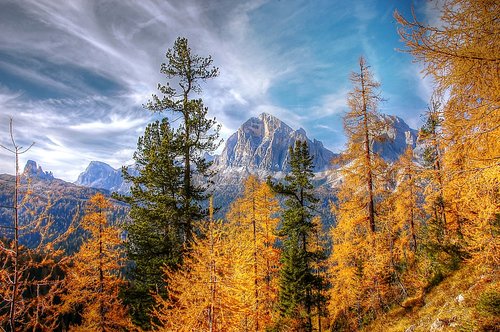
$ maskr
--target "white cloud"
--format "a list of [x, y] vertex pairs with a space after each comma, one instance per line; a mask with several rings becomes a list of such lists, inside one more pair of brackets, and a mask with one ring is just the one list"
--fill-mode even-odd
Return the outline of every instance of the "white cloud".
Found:
[[319, 105], [315, 106], [308, 112], [311, 116], [313, 118], [319, 119], [343, 113], [347, 110], [347, 105], [346, 100], [348, 91], [347, 87], [342, 87], [336, 92], [322, 96], [321, 98], [321, 102]]
[[[316, 21], [296, 21], [297, 17], [315, 11], [317, 6], [332, 8], [328, 0], [312, 4], [300, 1], [280, 2], [261, 0], [244, 1], [222, 0], [207, 1], [203, 0], [168, 1], [74, 0], [63, 1], [41, 0], [25, 0], [0, 3], [0, 20], [2, 27], [0, 38], [0, 57], [0, 68], [32, 84], [59, 93], [48, 99], [39, 100], [28, 91], [9, 91], [0, 89], [0, 143], [5, 141], [5, 121], [11, 115], [15, 120], [16, 132], [23, 144], [34, 140], [38, 143], [29, 158], [37, 160], [46, 169], [55, 171], [56, 176], [73, 181], [91, 160], [96, 159], [111, 163], [115, 167], [129, 162], [137, 141], [145, 126], [155, 116], [141, 108], [156, 91], [156, 84], [167, 80], [159, 73], [160, 63], [165, 61], [164, 54], [178, 35], [187, 36], [194, 52], [202, 56], [212, 55], [216, 66], [220, 67], [220, 76], [204, 85], [203, 99], [210, 112], [222, 125], [221, 136], [227, 138], [248, 118], [265, 111], [277, 116], [295, 128], [308, 125], [311, 130], [317, 124], [336, 129], [335, 125], [325, 124], [345, 109], [346, 86], [335, 82], [339, 77], [348, 85], [347, 66], [332, 55], [346, 56], [348, 52], [361, 46], [371, 62], [376, 63], [377, 51], [365, 35], [369, 24], [377, 15], [373, 2], [356, 1], [352, 12], [348, 12], [350, 5], [340, 1], [334, 5], [335, 13], [330, 19], [340, 24], [351, 14], [360, 30], [354, 35], [328, 36], [321, 39], [287, 41]], [[282, 83], [304, 87], [305, 92], [300, 89], [290, 91], [306, 94], [319, 87], [316, 105], [302, 107], [300, 97], [291, 111], [277, 105], [271, 94], [273, 88]], [[268, 20], [256, 26], [254, 13], [267, 6], [273, 7], [280, 17], [265, 16]], [[325, 82], [333, 82], [330, 92], [325, 92]], [[9, 165], [0, 159], [0, 173]], [[316, 50], [320, 50], [332, 58], [321, 57]], [[425, 86], [421, 86], [422, 96], [426, 93]], [[354, 64], [359, 54], [351, 56]], [[270, 30], [256, 31], [263, 26]]]

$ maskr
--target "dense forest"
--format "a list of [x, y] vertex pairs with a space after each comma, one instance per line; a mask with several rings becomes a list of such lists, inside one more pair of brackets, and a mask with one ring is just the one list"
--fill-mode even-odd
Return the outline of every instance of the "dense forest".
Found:
[[[219, 76], [211, 58], [194, 54], [186, 38], [177, 38], [160, 69], [167, 83], [158, 85], [158, 92], [144, 107], [162, 118], [147, 125], [134, 154], [136, 173], [123, 169], [123, 177], [132, 184], [131, 195], [114, 195], [112, 200], [97, 192], [85, 205], [82, 220], [75, 218], [64, 233], [54, 234], [49, 200], [45, 209], [30, 210], [30, 192], [19, 199], [20, 174], [17, 168], [11, 227], [6, 225], [0, 240], [0, 328], [4, 331], [323, 331], [390, 330], [383, 325], [393, 317], [405, 317], [424, 305], [428, 296], [462, 270], [474, 280], [474, 298], [457, 299], [469, 304], [466, 323], [456, 316], [438, 321], [462, 331], [498, 331], [500, 324], [499, 258], [500, 196], [500, 4], [493, 0], [448, 0], [443, 6], [440, 26], [425, 25], [416, 18], [394, 14], [402, 41], [401, 51], [411, 54], [434, 83], [434, 93], [417, 140], [425, 147], [422, 160], [417, 160], [410, 141], [405, 153], [395, 162], [387, 162], [371, 149], [385, 125], [377, 114], [383, 92], [366, 59], [361, 56], [350, 78], [352, 87], [347, 97], [348, 110], [343, 117], [347, 146], [334, 161], [340, 182], [333, 188], [330, 216], [335, 222], [331, 229], [324, 228], [312, 179], [314, 165], [306, 142], [298, 141], [290, 148], [289, 173], [281, 180], [251, 176], [245, 180], [243, 193], [231, 204], [224, 219], [216, 221], [210, 191], [212, 171], [204, 156], [219, 147], [219, 124], [210, 118], [202, 97], [202, 83]], [[16, 159], [27, 150], [16, 144], [14, 131], [11, 127], [12, 146], [5, 146]], [[64, 244], [76, 231], [82, 240], [78, 250], [73, 247], [70, 254]], [[127, 217], [118, 219], [114, 199], [131, 207]], [[28, 234], [37, 234], [29, 245], [19, 240]], [[21, 211], [29, 216], [20, 221], [18, 217]]]

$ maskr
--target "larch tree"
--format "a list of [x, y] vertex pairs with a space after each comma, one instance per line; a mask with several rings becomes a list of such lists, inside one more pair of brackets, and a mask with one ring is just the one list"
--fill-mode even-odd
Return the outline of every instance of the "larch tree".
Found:
[[242, 250], [248, 247], [251, 252], [239, 255], [252, 256], [252, 263], [243, 273], [249, 280], [251, 287], [243, 289], [242, 298], [247, 298], [249, 310], [248, 315], [244, 320], [242, 330], [253, 331], [263, 331], [270, 327], [271, 323], [275, 320], [273, 316], [278, 294], [278, 280], [280, 251], [276, 246], [276, 231], [279, 220], [277, 216], [279, 205], [275, 195], [267, 184], [261, 181], [255, 176], [251, 175], [244, 181], [244, 193], [232, 204], [227, 216], [228, 222], [234, 229], [238, 229], [240, 243], [249, 242], [249, 244], [242, 246]]
[[251, 244], [248, 240], [240, 244], [237, 229], [228, 226], [219, 221], [210, 221], [206, 226], [200, 227], [204, 236], [195, 236], [190, 248], [190, 255], [186, 256], [183, 265], [179, 269], [165, 268], [168, 297], [155, 296], [156, 305], [152, 313], [154, 330], [161, 331], [242, 331], [243, 318], [247, 315], [249, 309], [249, 303], [240, 297], [243, 288], [252, 289], [252, 284], [244, 273], [252, 266]]
[[382, 99], [379, 91], [380, 83], [375, 80], [364, 58], [360, 56], [359, 63], [360, 72], [352, 72], [350, 79], [353, 86], [352, 90], [348, 95], [347, 102], [350, 109], [344, 117], [344, 130], [348, 138], [348, 147], [344, 155], [345, 161], [353, 161], [359, 169], [360, 174], [363, 178], [363, 183], [366, 188], [367, 210], [367, 214], [369, 226], [372, 233], [376, 231], [375, 214], [375, 169], [380, 163], [372, 149], [374, 141], [378, 139], [380, 135], [380, 131], [384, 128], [385, 124], [378, 116], [377, 109], [379, 103]]
[[196, 222], [207, 215], [201, 204], [207, 197], [206, 192], [211, 174], [209, 168], [210, 162], [205, 161], [205, 153], [213, 152], [219, 145], [218, 137], [219, 127], [215, 120], [207, 117], [208, 109], [201, 98], [195, 98], [202, 93], [201, 83], [218, 75], [218, 69], [212, 66], [212, 57], [201, 57], [193, 53], [186, 38], [178, 37], [166, 54], [167, 62], [162, 64], [160, 71], [169, 80], [164, 84], [158, 84], [159, 96], [155, 95], [145, 106], [149, 111], [161, 114], [166, 113], [171, 115], [173, 120], [166, 118], [149, 126], [139, 144], [135, 157], [138, 176], [130, 175], [124, 169], [124, 177], [133, 183], [132, 196], [123, 200], [132, 204], [132, 222], [129, 228], [129, 254], [135, 264], [135, 269], [132, 273], [138, 280], [130, 290], [130, 298], [134, 298], [134, 318], [138, 323], [147, 325], [147, 312], [153, 302], [149, 292], [164, 289], [161, 267], [164, 263], [170, 266], [181, 265], [186, 243], [190, 242], [196, 229]]
[[417, 162], [413, 148], [413, 141], [410, 132], [406, 132], [407, 140], [407, 147], [405, 151], [393, 165], [395, 187], [387, 199], [389, 208], [387, 215], [387, 232], [389, 239], [390, 261], [395, 281], [401, 290], [398, 301], [415, 294], [422, 285], [417, 272], [418, 261], [423, 244], [422, 228], [427, 217], [423, 207], [424, 195], [424, 183], [422, 179], [424, 170]]
[[315, 308], [314, 286], [320, 284], [315, 280], [319, 277], [313, 271], [314, 256], [318, 253], [310, 251], [313, 232], [320, 226], [313, 223], [312, 219], [315, 205], [318, 201], [314, 194], [314, 189], [311, 181], [313, 177], [313, 162], [309, 152], [307, 142], [303, 141], [297, 141], [294, 147], [290, 147], [290, 166], [291, 170], [282, 183], [274, 183], [268, 181], [274, 191], [285, 198], [285, 210], [282, 216], [282, 223], [278, 233], [283, 243], [280, 278], [279, 306], [281, 315], [285, 320], [285, 324], [291, 324], [287, 328], [294, 330], [307, 331], [313, 331], [313, 312]]
[[330, 313], [337, 327], [355, 329], [360, 327], [365, 317], [383, 309], [391, 291], [390, 282], [393, 271], [390, 262], [390, 239], [387, 235], [391, 222], [386, 218], [388, 207], [386, 202], [388, 183], [387, 166], [380, 156], [372, 150], [373, 142], [379, 139], [381, 132], [387, 125], [378, 117], [377, 106], [381, 99], [379, 89], [380, 83], [375, 80], [365, 60], [361, 57], [359, 63], [360, 71], [351, 74], [353, 89], [348, 96], [348, 105], [350, 109], [344, 117], [344, 129], [348, 139], [347, 148], [339, 160], [342, 166], [338, 171], [342, 182], [336, 191], [337, 200], [332, 209], [337, 224], [332, 230], [333, 250], [330, 260], [332, 283], [330, 294]]
[[110, 223], [106, 218], [111, 206], [110, 202], [101, 194], [96, 194], [89, 200], [86, 212], [81, 225], [83, 230], [87, 232], [89, 237], [82, 245], [79, 251], [75, 254], [67, 271], [65, 282], [65, 293], [62, 297], [64, 312], [81, 314], [81, 323], [70, 326], [70, 330], [81, 331], [129, 331], [134, 329], [132, 322], [128, 314], [128, 310], [123, 304], [118, 294], [125, 281], [120, 274], [125, 262], [125, 256], [120, 229]]
[[500, 210], [498, 195], [500, 164], [500, 98], [500, 41], [498, 37], [500, 33], [500, 23], [498, 19], [500, 4], [494, 0], [448, 0], [443, 3], [439, 26], [433, 26], [420, 22], [414, 14], [410, 20], [403, 17], [396, 11], [395, 16], [400, 25], [399, 33], [407, 47], [405, 51], [411, 53], [416, 59], [424, 64], [424, 73], [434, 78], [436, 94], [447, 98], [443, 108], [443, 123], [444, 149], [443, 162], [446, 175], [446, 184], [445, 193], [450, 214], [454, 219], [446, 222], [454, 225], [463, 237], [462, 242], [475, 259], [490, 267], [498, 265], [498, 217]]

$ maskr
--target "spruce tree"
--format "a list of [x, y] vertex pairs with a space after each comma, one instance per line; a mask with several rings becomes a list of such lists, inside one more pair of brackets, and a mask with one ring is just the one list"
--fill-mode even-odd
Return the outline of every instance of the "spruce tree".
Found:
[[312, 221], [314, 205], [319, 200], [314, 197], [312, 181], [313, 175], [313, 163], [306, 142], [297, 141], [294, 147], [290, 147], [290, 161], [291, 173], [285, 177], [285, 182], [274, 184], [268, 181], [275, 192], [284, 196], [286, 209], [282, 217], [282, 224], [279, 234], [283, 240], [282, 267], [280, 278], [280, 284], [279, 305], [281, 316], [292, 321], [293, 328], [312, 332], [312, 311], [315, 306], [313, 292], [314, 287], [319, 284], [317, 280], [318, 276], [314, 273], [312, 263], [319, 252], [312, 252], [309, 242], [316, 226]]
[[163, 96], [154, 95], [144, 108], [156, 113], [168, 113], [174, 120], [166, 117], [147, 126], [144, 135], [139, 139], [137, 150], [134, 156], [136, 173], [123, 169], [124, 178], [132, 183], [131, 196], [121, 198], [131, 205], [131, 222], [127, 228], [128, 234], [128, 256], [133, 261], [132, 284], [128, 291], [127, 298], [131, 299], [135, 321], [146, 328], [150, 324], [147, 315], [153, 303], [151, 293], [164, 293], [163, 267], [174, 268], [180, 265], [185, 251], [192, 241], [196, 228], [195, 222], [207, 215], [201, 204], [207, 198], [206, 191], [210, 176], [209, 168], [210, 164], [204, 159], [205, 153], [214, 151], [219, 146], [218, 137], [219, 128], [214, 119], [207, 118], [208, 109], [204, 106], [202, 98], [193, 98], [193, 94], [201, 94], [200, 82], [218, 76], [218, 69], [212, 66], [211, 56], [204, 58], [192, 53], [186, 38], [178, 38], [166, 54], [167, 62], [162, 64], [160, 72], [171, 82], [175, 82], [175, 88], [168, 82], [164, 85], [158, 83], [158, 89]]

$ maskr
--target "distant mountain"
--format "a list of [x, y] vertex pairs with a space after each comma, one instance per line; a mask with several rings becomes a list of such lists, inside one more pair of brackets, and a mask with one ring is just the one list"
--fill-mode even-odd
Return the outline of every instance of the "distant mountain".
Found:
[[[44, 172], [41, 166], [37, 166], [37, 162], [29, 160], [26, 165], [21, 175], [19, 193], [20, 193], [19, 202], [23, 202], [23, 206], [20, 211], [20, 224], [25, 225], [33, 221], [34, 216], [41, 216], [46, 220], [51, 219], [54, 224], [52, 230], [54, 234], [59, 234], [65, 231], [74, 219], [79, 220], [84, 214], [87, 200], [98, 192], [108, 196], [110, 191], [80, 186], [55, 178], [51, 172]], [[12, 227], [13, 217], [14, 194], [15, 176], [7, 174], [0, 174], [0, 226]], [[115, 208], [111, 214], [112, 219], [123, 220], [128, 210], [125, 204], [112, 200]], [[21, 231], [22, 243], [29, 244], [36, 242], [38, 238], [38, 234], [26, 234], [26, 231]], [[68, 240], [67, 246], [73, 250], [81, 240], [81, 231]], [[7, 230], [2, 236], [11, 236]]]
[[379, 133], [381, 140], [373, 143], [373, 151], [377, 153], [385, 160], [391, 162], [396, 161], [405, 151], [407, 147], [407, 143], [410, 143], [414, 148], [416, 144], [418, 131], [409, 127], [401, 118], [392, 115], [380, 114], [380, 118], [386, 124], [385, 128]]
[[232, 135], [228, 139], [221, 155], [215, 159], [214, 167], [217, 169], [238, 168], [245, 168], [250, 171], [255, 170], [259, 170], [269, 172], [289, 172], [289, 147], [294, 145], [297, 140], [306, 140], [308, 144], [311, 156], [313, 155], [314, 171], [323, 171], [327, 169], [331, 166], [331, 160], [335, 157], [334, 153], [324, 147], [320, 141], [314, 140], [312, 141], [307, 137], [304, 129], [294, 130], [286, 124], [277, 118], [266, 113], [261, 113], [258, 118], [253, 117], [248, 120]]
[[47, 180], [49, 181], [54, 180], [54, 176], [53, 176], [52, 172], [44, 172], [41, 166], [38, 166], [36, 162], [32, 160], [28, 160], [24, 168], [23, 175], [26, 178], [33, 178], [43, 180]]
[[330, 191], [320, 187], [326, 185], [326, 174], [332, 167], [332, 161], [337, 155], [325, 148], [320, 141], [310, 139], [303, 128], [295, 130], [279, 119], [266, 113], [262, 113], [257, 117], [250, 118], [227, 140], [221, 155], [215, 158], [213, 168], [215, 172], [213, 193], [216, 204], [220, 207], [219, 216], [223, 216], [228, 209], [231, 202], [241, 193], [243, 181], [251, 174], [255, 175], [264, 180], [268, 177], [279, 179], [283, 178], [290, 169], [289, 164], [290, 157], [289, 152], [289, 147], [294, 145], [297, 140], [307, 141], [310, 154], [313, 159], [314, 169], [316, 173], [315, 184], [322, 193], [323, 203], [327, 209]]
[[123, 178], [121, 169], [115, 169], [103, 162], [97, 161], [92, 161], [88, 166], [85, 171], [80, 174], [75, 184], [77, 185], [94, 188], [107, 190], [111, 192], [117, 192], [121, 194], [127, 194], [130, 190], [130, 184], [126, 183]]

